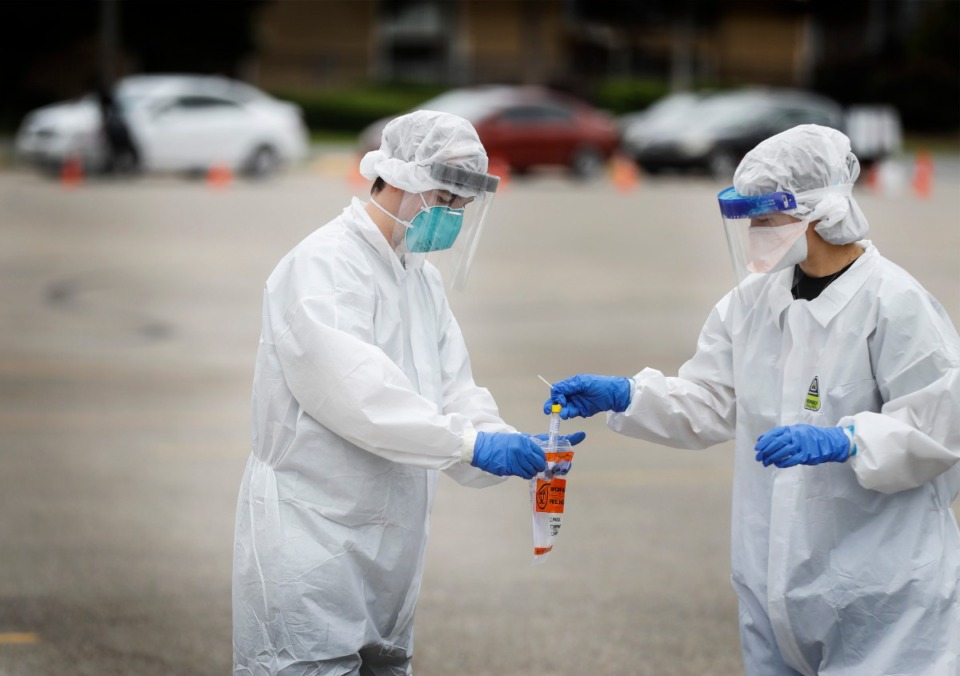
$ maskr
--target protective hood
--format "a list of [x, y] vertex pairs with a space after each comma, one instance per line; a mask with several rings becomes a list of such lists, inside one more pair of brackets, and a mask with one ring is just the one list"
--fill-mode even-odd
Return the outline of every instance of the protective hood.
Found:
[[[359, 168], [361, 175], [370, 180], [380, 177], [389, 184], [411, 193], [421, 193], [438, 188], [447, 189], [465, 196], [475, 196], [462, 191], [463, 186], [455, 181], [447, 181], [448, 176], [435, 167], [439, 165], [448, 165], [469, 173], [486, 174], [488, 164], [486, 153], [474, 128], [467, 120], [452, 114], [422, 110], [393, 119], [383, 130], [380, 149], [368, 152], [362, 159]], [[469, 186], [475, 191], [477, 186]]]
[[744, 157], [734, 175], [734, 185], [736, 192], [743, 196], [755, 196], [783, 192], [792, 194], [796, 199], [796, 208], [785, 213], [810, 222], [819, 221], [814, 228], [827, 242], [840, 245], [858, 241], [867, 236], [869, 224], [852, 193], [852, 189], [860, 172], [859, 161], [852, 152], [849, 139], [839, 131], [818, 125], [800, 125], [763, 141]]

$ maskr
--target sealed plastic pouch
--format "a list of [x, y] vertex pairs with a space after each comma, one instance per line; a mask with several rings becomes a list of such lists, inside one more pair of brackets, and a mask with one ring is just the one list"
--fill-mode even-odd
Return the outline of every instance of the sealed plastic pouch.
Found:
[[566, 477], [571, 468], [574, 453], [570, 444], [566, 439], [554, 440], [555, 448], [551, 448], [548, 441], [535, 439], [544, 450], [548, 467], [529, 481], [531, 502], [533, 534], [534, 564], [546, 560], [554, 545], [562, 523], [565, 503]]

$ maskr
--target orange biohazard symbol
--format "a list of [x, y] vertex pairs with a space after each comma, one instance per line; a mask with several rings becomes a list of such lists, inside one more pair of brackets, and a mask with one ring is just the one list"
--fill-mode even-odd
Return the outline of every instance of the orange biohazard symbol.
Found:
[[548, 507], [549, 498], [550, 484], [547, 482], [540, 482], [540, 485], [537, 490], [537, 508], [539, 511], [543, 511]]

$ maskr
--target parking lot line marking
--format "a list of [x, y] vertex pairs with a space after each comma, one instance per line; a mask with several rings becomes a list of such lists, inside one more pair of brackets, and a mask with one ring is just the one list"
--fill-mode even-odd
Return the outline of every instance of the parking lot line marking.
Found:
[[0, 633], [0, 645], [31, 644], [36, 643], [40, 641], [39, 635], [31, 632], [11, 632], [7, 633]]

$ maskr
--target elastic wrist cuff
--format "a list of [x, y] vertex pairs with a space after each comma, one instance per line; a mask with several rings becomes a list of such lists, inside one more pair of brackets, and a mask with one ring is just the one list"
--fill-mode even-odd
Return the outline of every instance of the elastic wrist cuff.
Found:
[[854, 437], [855, 430], [853, 426], [847, 426], [841, 428], [849, 440], [849, 456], [854, 456], [857, 452], [857, 447], [855, 442]]
[[461, 442], [461, 462], [468, 464], [472, 464], [474, 453], [474, 449], [477, 437], [477, 431], [471, 427], [463, 431]]
[[634, 377], [627, 377], [628, 383], [628, 393], [627, 400], [622, 411], [626, 411], [630, 406], [636, 390], [637, 386], [636, 381]]

